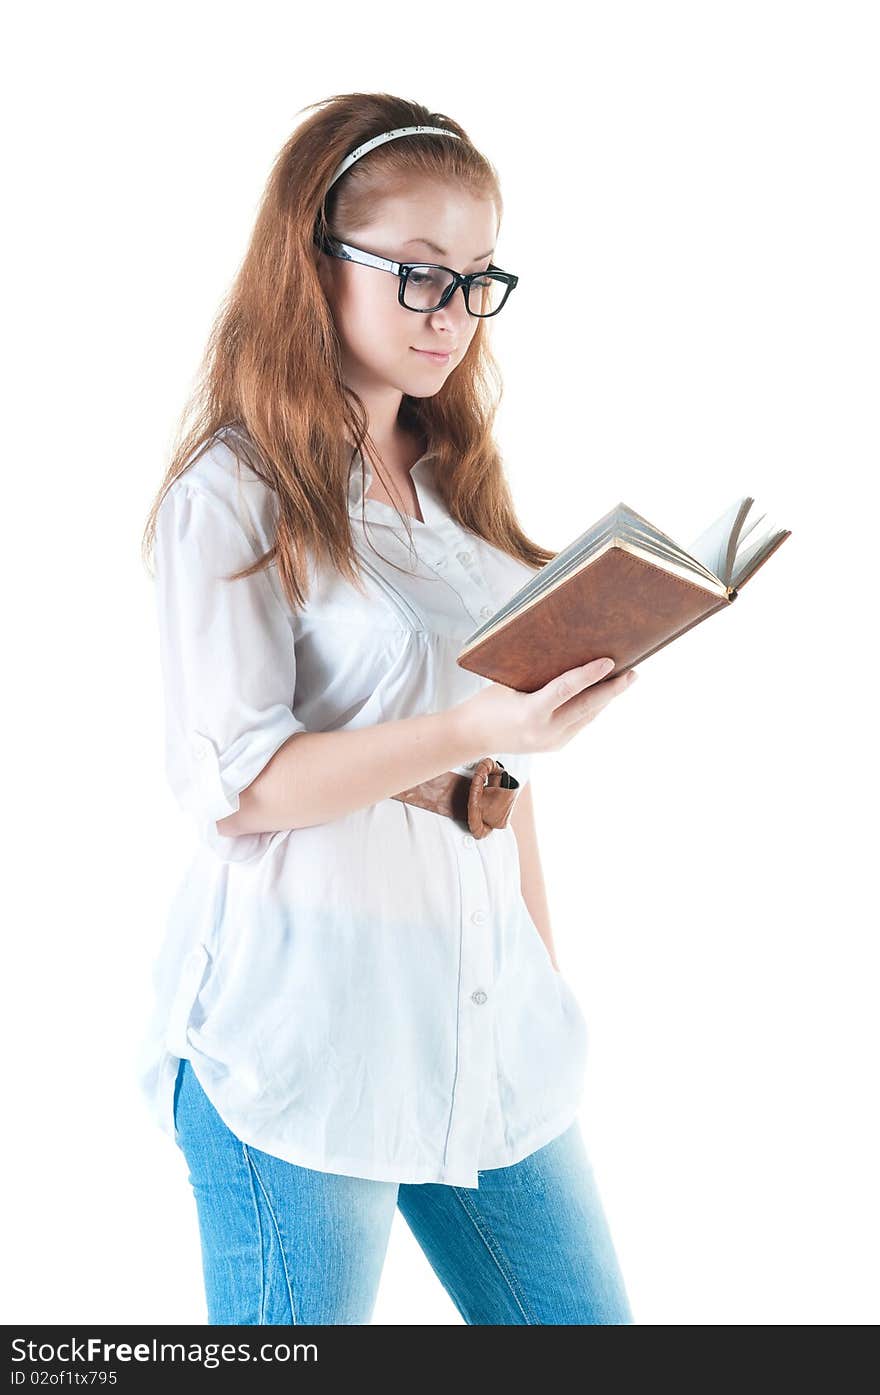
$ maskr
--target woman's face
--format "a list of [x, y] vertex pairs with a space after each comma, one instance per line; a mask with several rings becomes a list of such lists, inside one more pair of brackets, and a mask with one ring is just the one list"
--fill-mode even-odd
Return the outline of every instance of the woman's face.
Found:
[[[387, 272], [320, 253], [319, 274], [332, 310], [341, 346], [345, 383], [361, 394], [388, 387], [416, 398], [434, 395], [465, 354], [480, 321], [466, 312], [463, 289], [459, 287], [444, 308], [428, 313], [413, 312], [398, 303], [399, 279]], [[497, 233], [496, 209], [493, 201], [469, 195], [433, 180], [408, 182], [406, 190], [383, 201], [380, 217], [368, 227], [337, 232], [343, 242], [398, 262], [427, 262], [441, 264], [463, 273], [485, 270], [493, 259]], [[419, 349], [451, 355], [445, 360], [432, 358]]]

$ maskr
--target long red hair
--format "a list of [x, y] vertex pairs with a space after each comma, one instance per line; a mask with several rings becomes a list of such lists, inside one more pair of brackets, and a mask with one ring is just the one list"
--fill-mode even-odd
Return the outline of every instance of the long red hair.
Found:
[[[172, 458], [145, 526], [142, 549], [149, 565], [158, 510], [170, 486], [214, 440], [220, 428], [235, 428], [223, 438], [270, 485], [278, 500], [276, 535], [270, 551], [234, 577], [246, 576], [273, 564], [292, 608], [301, 608], [307, 596], [308, 555], [329, 563], [360, 586], [348, 507], [348, 472], [354, 457], [339, 448], [344, 437], [375, 461], [364, 403], [343, 381], [337, 332], [317, 271], [316, 228], [346, 240], [346, 227], [359, 227], [375, 218], [389, 184], [410, 175], [432, 176], [494, 201], [500, 225], [503, 208], [497, 173], [454, 120], [414, 102], [381, 92], [338, 95], [302, 109], [311, 112], [282, 148], [271, 169], [247, 252], [211, 331], [194, 391], [181, 418]], [[425, 441], [435, 457], [434, 480], [449, 513], [460, 525], [536, 569], [556, 555], [528, 538], [519, 525], [492, 430], [502, 391], [500, 372], [487, 343], [485, 321], [480, 321], [463, 359], [432, 397], [402, 399], [398, 421]], [[352, 149], [381, 132], [409, 125], [441, 125], [459, 134], [459, 141], [418, 134], [383, 144], [358, 161], [323, 196], [335, 168]]]

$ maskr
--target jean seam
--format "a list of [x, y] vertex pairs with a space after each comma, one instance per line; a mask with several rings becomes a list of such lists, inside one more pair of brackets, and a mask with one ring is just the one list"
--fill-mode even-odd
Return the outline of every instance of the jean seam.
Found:
[[540, 1325], [514, 1275], [508, 1268], [506, 1259], [496, 1238], [481, 1219], [478, 1212], [470, 1200], [458, 1187], [453, 1186], [452, 1189], [510, 1290], [513, 1298], [522, 1313], [527, 1325]]
[[[259, 1184], [275, 1232], [284, 1273], [290, 1308], [292, 1325], [298, 1325], [296, 1315], [286, 1256], [276, 1215], [258, 1170], [247, 1145], [243, 1143], [242, 1147], [252, 1175], [251, 1180], [252, 1188], [254, 1176]], [[263, 1258], [262, 1235], [261, 1231], [261, 1320], [265, 1317], [264, 1305], [266, 1288], [265, 1273], [265, 1262]]]
[[247, 1146], [242, 1144], [243, 1153], [248, 1170], [248, 1176], [253, 1206], [256, 1219], [260, 1259], [260, 1282], [259, 1323], [263, 1322], [265, 1311], [266, 1279], [262, 1226], [262, 1220], [257, 1197], [255, 1192], [253, 1171], [250, 1164]]

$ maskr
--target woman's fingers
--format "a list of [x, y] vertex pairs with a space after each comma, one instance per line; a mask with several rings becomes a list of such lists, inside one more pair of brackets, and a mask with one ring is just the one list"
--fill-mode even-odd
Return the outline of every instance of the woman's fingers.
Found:
[[564, 673], [541, 690], [551, 705], [550, 717], [554, 723], [567, 729], [573, 725], [578, 727], [590, 721], [635, 680], [635, 670], [628, 670], [600, 682], [613, 667], [613, 661], [609, 664], [608, 659], [599, 659]]
[[564, 672], [546, 684], [540, 691], [542, 699], [546, 702], [551, 712], [578, 695], [585, 689], [604, 677], [614, 666], [614, 660], [608, 657], [603, 657]]

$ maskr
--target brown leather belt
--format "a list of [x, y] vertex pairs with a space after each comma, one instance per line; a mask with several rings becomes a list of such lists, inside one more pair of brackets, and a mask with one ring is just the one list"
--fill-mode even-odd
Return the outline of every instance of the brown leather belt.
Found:
[[390, 797], [452, 818], [469, 829], [474, 838], [483, 838], [496, 828], [501, 828], [507, 825], [520, 789], [518, 780], [509, 773], [501, 762], [489, 755], [480, 760], [472, 777], [449, 771]]

